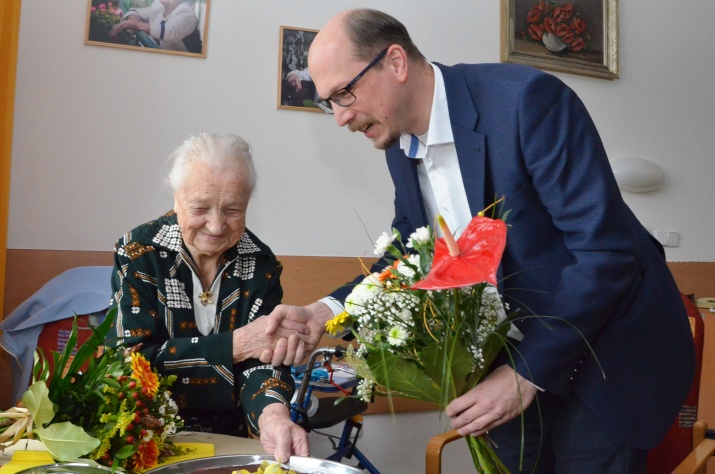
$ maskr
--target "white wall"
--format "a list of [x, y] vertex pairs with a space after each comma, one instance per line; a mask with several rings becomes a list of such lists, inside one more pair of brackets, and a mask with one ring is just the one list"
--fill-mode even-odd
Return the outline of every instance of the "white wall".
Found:
[[[168, 210], [172, 202], [161, 182], [163, 160], [189, 135], [202, 130], [239, 133], [252, 144], [260, 179], [247, 224], [280, 255], [370, 256], [372, 239], [390, 226], [393, 193], [382, 155], [365, 138], [337, 128], [330, 115], [276, 109], [279, 25], [319, 29], [330, 16], [345, 8], [360, 6], [378, 7], [401, 18], [428, 59], [447, 63], [499, 61], [499, 2], [452, 0], [421, 2], [398, 0], [350, 2], [342, 0], [268, 1], [213, 0], [210, 5], [208, 56], [204, 59], [83, 45], [87, 2], [26, 0], [22, 3], [8, 245], [12, 249], [110, 250], [121, 233]], [[709, 32], [715, 8], [711, 0], [693, 0], [680, 7], [664, 0], [624, 2], [620, 5], [620, 79], [613, 81], [559, 74], [582, 98], [593, 115], [611, 159], [628, 156], [646, 157], [660, 165], [668, 175], [664, 187], [655, 192], [641, 195], [625, 193], [625, 199], [648, 228], [680, 231], [680, 247], [666, 249], [670, 261], [715, 260], [712, 183], [715, 176], [715, 55]], [[435, 414], [369, 417], [363, 441], [369, 457], [385, 472], [421, 472], [426, 440], [443, 429]], [[461, 447], [462, 458], [469, 465], [466, 447]]]
[[[209, 18], [208, 57], [204, 59], [83, 45], [86, 1], [58, 2], [27, 0], [22, 5], [8, 248], [110, 250], [116, 238], [128, 229], [169, 209], [171, 202], [161, 180], [164, 158], [188, 135], [203, 130], [236, 132], [253, 144], [260, 180], [247, 223], [280, 255], [370, 255], [371, 240], [390, 225], [392, 201], [391, 186], [381, 153], [362, 137], [337, 128], [331, 116], [276, 108], [279, 25], [318, 29], [332, 14], [355, 5], [381, 8], [401, 18], [428, 59], [446, 63], [499, 61], [499, 2], [447, 0], [421, 3], [417, 9], [407, 0], [349, 2], [341, 0], [246, 2], [213, 0]], [[712, 183], [715, 176], [715, 54], [707, 35], [715, 6], [710, 0], [692, 0], [686, 8], [673, 8], [672, 2], [656, 0], [641, 5], [623, 1], [620, 7], [621, 79], [611, 81], [565, 74], [558, 75], [580, 94], [593, 115], [611, 159], [636, 155], [656, 162], [667, 172], [667, 182], [659, 191], [642, 195], [624, 193], [627, 201], [648, 228], [680, 231], [680, 247], [667, 249], [669, 261], [715, 259]]]

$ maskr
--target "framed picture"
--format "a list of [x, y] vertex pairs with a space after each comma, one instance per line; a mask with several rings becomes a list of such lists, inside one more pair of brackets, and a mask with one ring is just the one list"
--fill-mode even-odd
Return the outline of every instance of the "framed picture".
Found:
[[531, 65], [543, 69], [608, 79], [615, 79], [619, 77], [618, 48], [618, 0], [582, 0], [577, 3], [571, 3], [567, 0], [502, 0], [502, 22], [501, 61]]
[[96, 45], [197, 57], [206, 57], [208, 28], [209, 0], [88, 0], [88, 6], [86, 26], [85, 44]]
[[319, 30], [315, 30], [281, 26], [279, 41], [280, 47], [278, 71], [278, 98], [277, 107], [283, 109], [290, 109], [308, 111], [333, 113], [330, 109], [319, 107], [315, 102], [317, 93], [309, 72], [307, 62], [309, 48]]

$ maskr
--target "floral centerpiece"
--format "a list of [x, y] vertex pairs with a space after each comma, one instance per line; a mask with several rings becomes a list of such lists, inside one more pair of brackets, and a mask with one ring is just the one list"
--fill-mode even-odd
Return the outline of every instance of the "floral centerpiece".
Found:
[[16, 443], [23, 438], [39, 438], [54, 458], [61, 462], [85, 458], [100, 464], [133, 472], [153, 467], [170, 455], [182, 454], [185, 450], [179, 448], [166, 438], [184, 424], [177, 414], [178, 409], [171, 397], [170, 387], [177, 377], [160, 377], [142, 355], [134, 350], [107, 348], [100, 349], [116, 313], [113, 309], [84, 344], [73, 354], [77, 340], [77, 322], [75, 318], [70, 336], [62, 353], [53, 353], [53, 365], [52, 371], [40, 348], [36, 354], [32, 384], [22, 397], [22, 407], [14, 407], [0, 415], [0, 448]]
[[551, 51], [559, 52], [565, 50], [576, 52], [586, 48], [591, 39], [586, 23], [571, 3], [562, 4], [552, 1], [539, 0], [537, 4], [527, 13], [525, 31], [521, 33], [523, 38], [542, 43]]
[[[496, 274], [505, 245], [507, 228], [503, 220], [484, 217], [481, 212], [468, 225], [456, 242], [440, 215], [438, 219], [444, 238], [436, 238], [430, 226], [417, 229], [409, 238], [406, 245], [412, 252], [398, 248], [396, 242], [403, 242], [400, 234], [395, 228], [390, 236], [385, 232], [376, 242], [376, 252], [394, 258], [394, 263], [382, 272], [369, 274], [352, 291], [345, 301], [345, 311], [327, 323], [327, 331], [334, 334], [350, 328], [358, 341], [357, 349], [348, 351], [346, 362], [354, 368], [361, 379], [357, 394], [369, 402], [373, 395], [398, 395], [433, 403], [442, 408], [471, 389], [487, 375], [489, 367], [507, 343], [506, 336], [514, 314], [507, 315], [506, 308], [496, 288]], [[495, 453], [488, 438], [467, 436], [467, 441], [478, 473], [499, 473], [508, 472]]]

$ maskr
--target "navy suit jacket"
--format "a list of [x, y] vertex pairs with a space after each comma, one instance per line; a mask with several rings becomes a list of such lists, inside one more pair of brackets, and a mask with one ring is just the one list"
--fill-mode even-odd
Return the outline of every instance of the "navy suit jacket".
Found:
[[[512, 310], [520, 307], [523, 318], [516, 323], [525, 336], [515, 355], [515, 370], [538, 386], [563, 397], [573, 393], [607, 425], [633, 446], [648, 449], [659, 443], [677, 415], [691, 385], [695, 364], [692, 337], [682, 300], [659, 247], [623, 201], [597, 131], [585, 107], [574, 92], [553, 76], [526, 66], [502, 64], [439, 66], [444, 77], [450, 118], [464, 186], [473, 216], [497, 197], [504, 196], [510, 226], [501, 268], [501, 291]], [[426, 216], [414, 160], [407, 158], [397, 144], [386, 152], [387, 163], [395, 186], [395, 217], [393, 224], [405, 239], [417, 228], [433, 222], [434, 216]]]

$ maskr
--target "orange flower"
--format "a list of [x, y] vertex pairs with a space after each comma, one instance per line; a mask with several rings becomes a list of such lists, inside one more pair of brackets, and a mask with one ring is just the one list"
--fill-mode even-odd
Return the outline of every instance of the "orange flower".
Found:
[[401, 261], [397, 260], [390, 266], [389, 266], [378, 275], [378, 280], [382, 282], [384, 282], [389, 279], [393, 279], [397, 278], [391, 271], [391, 269], [396, 269], [400, 262]]
[[135, 352], [131, 354], [132, 361], [131, 364], [132, 372], [131, 377], [140, 383], [142, 387], [146, 389], [149, 396], [154, 397], [158, 391], [159, 385], [159, 380], [157, 375], [153, 372], [149, 363], [141, 354]]
[[156, 465], [158, 461], [159, 451], [158, 446], [154, 439], [150, 439], [148, 442], [139, 444], [137, 451], [134, 457], [134, 470], [140, 470], [150, 468]]

